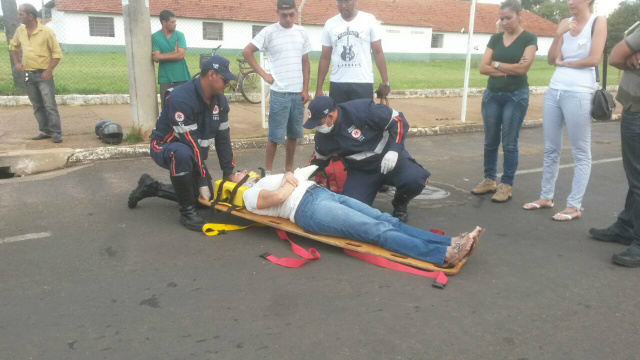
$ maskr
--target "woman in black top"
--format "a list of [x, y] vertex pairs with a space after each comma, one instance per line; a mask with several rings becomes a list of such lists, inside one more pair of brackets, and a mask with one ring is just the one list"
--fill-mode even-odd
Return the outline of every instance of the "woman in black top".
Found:
[[[527, 111], [529, 102], [529, 89], [526, 75], [534, 59], [537, 48], [537, 37], [522, 28], [520, 12], [522, 8], [519, 0], [507, 0], [502, 3], [499, 11], [500, 23], [504, 31], [493, 35], [489, 41], [480, 66], [480, 73], [489, 76], [488, 84], [482, 98], [482, 113], [485, 132], [484, 155], [484, 180], [471, 191], [477, 195], [495, 192], [492, 202], [507, 202], [511, 197], [511, 189], [518, 162], [518, 141], [519, 131]], [[496, 172], [499, 148], [501, 140], [504, 154], [504, 173], [498, 186], [496, 183]]]

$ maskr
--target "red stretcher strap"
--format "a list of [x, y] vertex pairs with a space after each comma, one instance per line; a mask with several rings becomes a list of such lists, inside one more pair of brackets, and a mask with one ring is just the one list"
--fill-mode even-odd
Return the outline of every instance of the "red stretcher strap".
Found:
[[297, 255], [304, 259], [286, 258], [278, 258], [268, 253], [263, 254], [260, 256], [271, 262], [281, 266], [292, 268], [297, 268], [303, 265], [307, 262], [311, 260], [320, 259], [320, 255], [314, 248], [310, 248], [308, 251], [303, 248], [299, 246], [289, 239], [287, 233], [284, 231], [279, 229], [275, 229], [277, 234], [281, 239], [289, 242], [291, 246], [292, 251]]
[[363, 253], [353, 251], [344, 248], [344, 252], [348, 255], [378, 266], [389, 269], [434, 279], [433, 287], [444, 288], [448, 281], [447, 276], [441, 271], [431, 272], [415, 269], [415, 268], [394, 262], [379, 256]]

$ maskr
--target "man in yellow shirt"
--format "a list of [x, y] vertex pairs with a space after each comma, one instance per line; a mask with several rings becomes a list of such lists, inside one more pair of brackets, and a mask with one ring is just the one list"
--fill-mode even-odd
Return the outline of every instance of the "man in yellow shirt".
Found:
[[[33, 5], [24, 4], [19, 7], [18, 13], [20, 21], [23, 25], [16, 29], [14, 36], [10, 42], [9, 49], [17, 70], [24, 73], [28, 96], [34, 108], [34, 114], [39, 124], [40, 134], [31, 139], [38, 140], [51, 138], [54, 143], [62, 143], [60, 117], [58, 112], [54, 89], [53, 71], [62, 57], [62, 52], [53, 31], [37, 21], [38, 12]], [[22, 50], [22, 58], [20, 58], [19, 50]]]

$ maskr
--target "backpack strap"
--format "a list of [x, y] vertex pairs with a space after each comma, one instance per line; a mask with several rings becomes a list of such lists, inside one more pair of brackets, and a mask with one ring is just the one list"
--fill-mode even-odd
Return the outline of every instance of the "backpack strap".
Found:
[[[596, 16], [592, 24], [591, 33], [591, 38], [593, 39], [594, 32], [595, 30], [595, 26], [598, 19], [598, 16]], [[596, 78], [596, 82], [599, 83], [600, 83], [599, 67], [597, 65], [595, 68]], [[606, 41], [605, 43], [605, 52], [606, 50]], [[604, 89], [604, 86], [603, 87]]]

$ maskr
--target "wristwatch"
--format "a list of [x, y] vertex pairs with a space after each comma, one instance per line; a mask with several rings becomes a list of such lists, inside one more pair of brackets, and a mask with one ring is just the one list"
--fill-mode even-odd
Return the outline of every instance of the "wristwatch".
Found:
[[381, 85], [383, 85], [387, 87], [390, 87], [390, 82], [385, 82], [387, 83], [381, 83]]
[[496, 61], [493, 66], [495, 69], [499, 69], [498, 68], [501, 63]]

